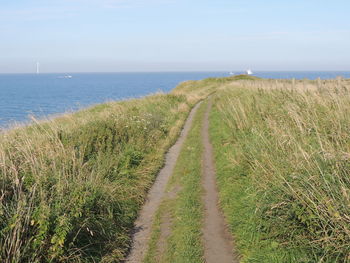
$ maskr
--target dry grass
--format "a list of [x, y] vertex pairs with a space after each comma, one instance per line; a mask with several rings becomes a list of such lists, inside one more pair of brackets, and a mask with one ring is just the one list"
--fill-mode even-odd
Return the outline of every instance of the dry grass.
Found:
[[[273, 262], [272, 258], [285, 249], [299, 253], [300, 258], [293, 262], [348, 262], [350, 258], [350, 164], [350, 84], [348, 80], [337, 79], [324, 81], [268, 80], [243, 80], [229, 84], [217, 97], [217, 112], [212, 122], [220, 116], [223, 126], [222, 131], [212, 128], [214, 136], [224, 136], [221, 146], [224, 150], [218, 149], [230, 163], [231, 174], [224, 171], [219, 178], [223, 203], [226, 213], [231, 219], [231, 226], [238, 236], [238, 243], [247, 260], [261, 256], [262, 262]], [[267, 255], [258, 255], [263, 243], [273, 251], [269, 261]], [[231, 203], [238, 202], [243, 210], [239, 217], [234, 214], [239, 206]], [[241, 196], [236, 196], [232, 191], [238, 191]], [[216, 156], [220, 166], [221, 156]], [[249, 209], [244, 213], [244, 203]], [[246, 222], [242, 222], [242, 218], [246, 218]], [[255, 231], [253, 236], [250, 231]], [[260, 241], [256, 242], [257, 236]]]
[[72, 114], [68, 114], [46, 121], [35, 122], [29, 126], [16, 128], [0, 134], [0, 261], [5, 263], [25, 262], [119, 262], [124, 256], [130, 241], [129, 232], [140, 208], [158, 170], [162, 166], [164, 154], [176, 138], [191, 107], [200, 99], [208, 95], [209, 90], [193, 83], [186, 86], [192, 91], [183, 92], [180, 87], [172, 94], [158, 94], [141, 99], [106, 103]]

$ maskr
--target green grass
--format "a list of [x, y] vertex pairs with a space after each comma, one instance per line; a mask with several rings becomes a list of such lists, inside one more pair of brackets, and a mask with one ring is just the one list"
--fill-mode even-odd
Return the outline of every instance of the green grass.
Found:
[[170, 94], [159, 94], [140, 99], [107, 103], [45, 121], [37, 122], [27, 127], [20, 127], [0, 134], [0, 261], [5, 263], [26, 262], [119, 262], [124, 256], [130, 244], [129, 234], [146, 194], [163, 162], [165, 152], [175, 141], [192, 106], [212, 92], [210, 88], [192, 83], [187, 85], [187, 91], [178, 88]]
[[[177, 195], [174, 197], [169, 197], [164, 200], [158, 212], [153, 229], [153, 234], [149, 249], [145, 261], [146, 263], [159, 262], [176, 262], [181, 263], [204, 262], [203, 256], [202, 235], [203, 207], [202, 203], [201, 168], [201, 163], [203, 147], [201, 137], [201, 132], [203, 117], [207, 104], [205, 101], [200, 107], [197, 112], [193, 122], [192, 127], [182, 149], [174, 171], [174, 173], [168, 186], [168, 191], [171, 192], [177, 189]], [[165, 215], [171, 218], [171, 233], [166, 241], [166, 248], [163, 254], [157, 253], [161, 228], [162, 219]]]
[[[164, 160], [164, 154], [175, 141], [192, 106], [217, 90], [210, 120], [210, 132], [215, 151], [220, 200], [243, 262], [350, 262], [350, 173], [350, 101], [349, 80], [310, 81], [266, 80], [242, 76], [184, 82], [169, 94], [158, 94], [141, 99], [107, 103], [46, 121], [36, 122], [29, 126], [16, 128], [0, 134], [0, 261], [5, 263], [24, 262], [121, 262], [130, 244], [130, 232], [137, 214], [154, 179]], [[177, 194], [163, 202], [157, 214], [146, 262], [203, 262], [203, 250], [201, 239], [203, 209], [201, 197], [201, 161], [202, 145], [200, 137], [202, 119], [206, 103], [202, 104], [194, 120], [193, 126], [183, 148], [168, 188], [170, 192], [175, 189]], [[171, 232], [165, 243], [163, 255], [158, 255], [161, 225], [165, 217], [171, 218]]]
[[164, 152], [175, 139], [187, 114], [178, 110], [178, 106], [186, 101], [185, 96], [165, 95], [157, 95], [143, 100], [136, 100], [100, 108], [87, 110], [85, 120], [75, 116], [67, 116], [66, 120], [47, 122], [22, 129], [15, 130], [3, 135], [1, 139], [1, 158], [0, 185], [2, 194], [0, 216], [0, 237], [2, 262], [59, 262], [107, 261], [120, 260], [129, 242], [128, 231], [131, 227], [147, 190], [152, 183], [155, 175], [162, 163]]
[[245, 80], [259, 80], [260, 78], [255, 76], [240, 74], [242, 75], [237, 75], [226, 78], [226, 81], [230, 81]]
[[218, 93], [210, 118], [211, 122], [210, 130], [215, 152], [221, 204], [227, 217], [243, 262], [348, 262], [350, 253], [350, 229], [348, 208], [350, 187], [348, 159], [350, 136], [350, 93], [345, 83], [340, 85], [330, 80], [323, 88], [309, 80], [306, 89], [300, 87], [304, 83], [298, 82], [294, 87], [290, 81], [281, 81], [276, 88], [274, 82], [266, 80], [246, 83], [238, 83]]
[[249, 169], [245, 163], [232, 163], [232, 156], [236, 156], [242, 153], [232, 140], [232, 128], [223, 123], [221, 114], [214, 105], [210, 118], [210, 129], [211, 139], [214, 149], [217, 174], [217, 180], [220, 191], [220, 204], [223, 209], [229, 224], [231, 232], [234, 233], [235, 241], [235, 245], [243, 262], [272, 262], [298, 262], [291, 259], [289, 251], [280, 249], [274, 240], [269, 238], [264, 232], [260, 231], [261, 223], [260, 219], [256, 214], [257, 205], [259, 202], [259, 197], [255, 191], [253, 179], [249, 175]]

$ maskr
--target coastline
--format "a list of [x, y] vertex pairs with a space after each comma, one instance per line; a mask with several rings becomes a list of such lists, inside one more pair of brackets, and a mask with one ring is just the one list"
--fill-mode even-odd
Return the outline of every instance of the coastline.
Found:
[[[319, 224], [324, 224], [342, 237], [347, 215], [344, 205], [346, 196], [340, 189], [347, 189], [346, 178], [347, 170], [342, 166], [347, 159], [347, 129], [350, 95], [350, 79], [315, 80], [271, 80], [242, 75], [228, 78], [210, 78], [199, 81], [189, 81], [182, 83], [169, 93], [152, 95], [142, 98], [107, 103], [0, 133], [0, 216], [3, 237], [0, 241], [0, 248], [12, 247], [16, 250], [0, 250], [0, 259], [5, 262], [16, 261], [31, 262], [53, 260], [68, 262], [76, 259], [111, 262], [123, 262], [131, 244], [130, 232], [148, 193], [164, 163], [165, 154], [177, 139], [192, 107], [211, 95], [212, 101], [206, 125], [213, 148], [214, 162], [211, 169], [215, 166], [219, 204], [227, 221], [228, 228], [237, 246], [237, 252], [243, 260], [258, 258], [263, 262], [281, 262], [285, 260], [302, 259], [313, 251], [315, 260], [325, 256], [330, 261], [342, 255], [334, 253], [323, 254], [322, 246], [342, 248], [342, 254], [346, 253], [343, 239], [331, 236], [337, 242], [312, 243], [332, 232], [314, 232]], [[186, 258], [189, 252], [196, 259], [204, 257], [201, 239], [201, 221], [206, 216], [201, 208], [201, 128], [202, 118], [198, 114], [189, 140], [180, 155], [171, 184], [175, 182], [182, 186], [176, 190], [180, 197], [160, 205], [152, 230], [149, 250], [141, 252], [150, 260], [162, 252], [161, 258]], [[173, 214], [180, 214], [174, 220], [174, 225], [161, 223], [162, 218], [169, 218]], [[326, 206], [322, 196], [331, 196], [332, 214]], [[322, 176], [328, 171], [333, 171], [335, 183], [329, 184], [327, 176]], [[292, 236], [286, 229], [302, 231], [303, 235]], [[191, 243], [193, 237], [194, 247], [184, 247], [184, 241]], [[158, 246], [158, 237], [165, 246]], [[166, 227], [166, 234], [158, 233]], [[191, 177], [182, 177], [191, 171]], [[333, 186], [324, 190], [323, 185]], [[314, 169], [322, 164], [323, 169]], [[310, 203], [311, 197], [318, 197]], [[189, 233], [185, 238], [181, 233]]]

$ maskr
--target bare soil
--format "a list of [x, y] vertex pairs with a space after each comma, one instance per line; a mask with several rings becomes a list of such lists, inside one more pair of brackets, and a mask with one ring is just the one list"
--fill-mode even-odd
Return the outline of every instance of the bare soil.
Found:
[[233, 249], [233, 241], [232, 236], [229, 231], [223, 214], [219, 207], [218, 201], [219, 201], [216, 183], [216, 175], [213, 157], [213, 150], [209, 136], [209, 114], [212, 106], [212, 102], [210, 99], [204, 118], [202, 132], [202, 140], [204, 149], [202, 161], [203, 179], [203, 187], [205, 191], [203, 198], [205, 209], [205, 213], [203, 231], [204, 251], [205, 261], [208, 263], [238, 263], [239, 261], [236, 256]]
[[148, 246], [151, 235], [151, 230], [156, 212], [161, 202], [165, 195], [166, 186], [172, 174], [182, 146], [187, 136], [192, 124], [193, 118], [200, 104], [199, 102], [191, 111], [186, 121], [183, 129], [176, 143], [171, 147], [166, 155], [164, 167], [160, 171], [155, 182], [149, 192], [145, 204], [141, 210], [138, 218], [135, 223], [134, 230], [132, 236], [132, 246], [129, 254], [125, 262], [130, 263], [140, 263], [144, 259]]
[[[204, 255], [206, 263], [238, 263], [239, 261], [234, 249], [232, 236], [229, 231], [223, 214], [219, 207], [219, 201], [216, 183], [216, 177], [215, 166], [213, 156], [213, 150], [209, 136], [209, 115], [212, 105], [212, 101], [210, 100], [203, 120], [202, 137], [202, 141], [204, 149], [202, 159], [202, 171], [203, 177], [202, 181], [204, 191], [203, 200], [205, 211], [203, 229], [203, 233]], [[165, 165], [160, 171], [154, 184], [150, 190], [146, 201], [135, 223], [132, 246], [129, 254], [125, 262], [130, 263], [141, 263], [145, 256], [151, 236], [151, 230], [156, 212], [161, 203], [164, 198], [174, 199], [179, 189], [173, 189], [168, 193], [165, 192], [166, 186], [172, 174], [182, 146], [187, 136], [192, 124], [193, 118], [199, 106], [200, 102], [192, 110], [176, 143], [171, 147], [166, 155]], [[166, 239], [170, 236], [172, 220], [170, 214], [165, 214], [161, 219], [161, 230], [160, 239], [157, 245], [157, 253], [160, 258], [165, 251], [166, 247]]]

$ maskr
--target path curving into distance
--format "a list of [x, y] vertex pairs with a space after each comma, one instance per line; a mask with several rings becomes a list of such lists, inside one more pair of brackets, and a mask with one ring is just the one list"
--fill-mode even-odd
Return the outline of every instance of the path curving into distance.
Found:
[[218, 205], [219, 199], [216, 184], [216, 175], [213, 154], [213, 149], [209, 135], [209, 115], [212, 105], [212, 101], [209, 97], [209, 102], [204, 116], [202, 130], [202, 138], [203, 148], [202, 165], [203, 187], [204, 191], [203, 200], [205, 210], [203, 230], [204, 253], [205, 261], [207, 263], [238, 263], [239, 261], [235, 255], [233, 248], [233, 241], [232, 236], [228, 230], [224, 216]]
[[187, 136], [192, 124], [193, 118], [201, 102], [198, 102], [191, 111], [186, 121], [182, 131], [177, 141], [169, 150], [165, 158], [165, 165], [160, 171], [154, 183], [149, 192], [145, 203], [140, 212], [138, 219], [136, 220], [132, 236], [132, 246], [129, 254], [125, 261], [127, 263], [141, 263], [145, 256], [151, 235], [151, 230], [156, 212], [165, 194], [166, 186], [172, 174], [182, 146]]

